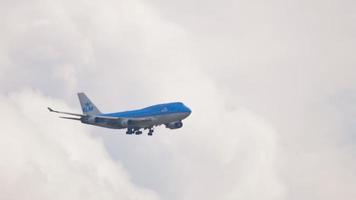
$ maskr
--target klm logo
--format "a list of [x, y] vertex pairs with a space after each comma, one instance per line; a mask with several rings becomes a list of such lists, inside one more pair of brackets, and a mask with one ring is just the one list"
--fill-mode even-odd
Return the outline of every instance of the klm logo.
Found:
[[90, 103], [85, 103], [83, 109], [82, 109], [84, 113], [90, 112], [93, 111], [93, 105]]
[[163, 112], [167, 112], [168, 111], [167, 107], [165, 107], [160, 111]]

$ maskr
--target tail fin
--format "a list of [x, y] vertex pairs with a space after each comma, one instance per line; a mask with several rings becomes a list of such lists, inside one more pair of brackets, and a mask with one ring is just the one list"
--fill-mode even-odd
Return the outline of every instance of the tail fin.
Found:
[[96, 115], [101, 114], [101, 113], [98, 109], [90, 100], [84, 93], [78, 93], [78, 97], [80, 102], [83, 113], [83, 114]]

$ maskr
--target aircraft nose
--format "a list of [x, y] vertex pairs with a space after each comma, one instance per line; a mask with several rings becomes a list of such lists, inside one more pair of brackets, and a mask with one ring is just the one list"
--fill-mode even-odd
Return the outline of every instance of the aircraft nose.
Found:
[[186, 112], [190, 114], [188, 115], [190, 115], [192, 111], [191, 110], [189, 107], [185, 106]]

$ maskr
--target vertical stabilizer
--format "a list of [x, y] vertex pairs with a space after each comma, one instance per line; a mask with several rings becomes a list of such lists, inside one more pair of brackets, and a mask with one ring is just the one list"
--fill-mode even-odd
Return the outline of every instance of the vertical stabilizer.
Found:
[[86, 93], [78, 93], [78, 97], [80, 102], [83, 113], [83, 114], [94, 115], [98, 115], [102, 113], [98, 110], [98, 109], [90, 100], [85, 94]]

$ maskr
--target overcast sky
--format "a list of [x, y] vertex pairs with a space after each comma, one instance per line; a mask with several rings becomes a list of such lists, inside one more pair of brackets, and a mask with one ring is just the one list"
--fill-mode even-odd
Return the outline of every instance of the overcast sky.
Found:
[[[96, 0], [88, 1], [0, 0], [0, 159], [0, 199], [112, 199], [233, 200], [237, 199], [256, 200], [315, 200], [354, 199], [356, 195], [356, 55], [356, 0], [303, 0], [295, 1], [231, 0], [217, 1], [185, 0], [175, 1], [153, 0]], [[81, 112], [76, 92], [85, 92], [103, 112], [111, 112], [138, 108], [164, 102], [182, 101], [192, 109], [192, 115], [184, 121], [183, 129], [169, 130], [162, 127], [157, 128], [153, 137], [126, 135], [124, 130], [113, 130], [87, 126], [74, 121], [61, 120], [46, 110], [47, 106], [74, 112]]]

